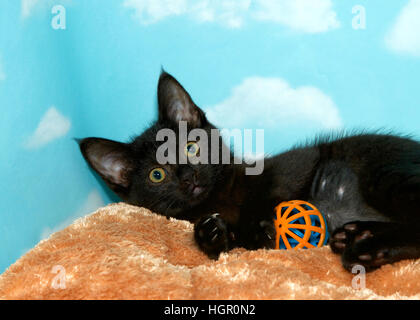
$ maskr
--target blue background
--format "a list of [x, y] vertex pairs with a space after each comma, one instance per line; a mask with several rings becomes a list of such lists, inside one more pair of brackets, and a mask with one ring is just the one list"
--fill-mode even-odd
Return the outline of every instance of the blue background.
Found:
[[[173, 0], [58, 1], [42, 0], [2, 0], [0, 4], [0, 173], [0, 273], [29, 249], [53, 232], [63, 228], [75, 219], [113, 200], [87, 168], [73, 137], [96, 136], [125, 141], [142, 131], [156, 117], [156, 86], [161, 66], [176, 77], [191, 94], [197, 105], [201, 106], [219, 127], [265, 128], [265, 153], [279, 152], [318, 132], [350, 128], [388, 128], [404, 133], [419, 134], [420, 98], [420, 40], [407, 30], [419, 30], [420, 0], [359, 0], [277, 0], [286, 7], [275, 7], [275, 1], [266, 0], [210, 1]], [[54, 5], [62, 5], [65, 10], [65, 29], [53, 29], [52, 20], [58, 15], [51, 12]], [[363, 5], [366, 15], [366, 27], [359, 29], [353, 27], [356, 14], [351, 11], [355, 5]], [[308, 2], [319, 6], [320, 10], [309, 9]], [[301, 2], [302, 6], [290, 5]]]

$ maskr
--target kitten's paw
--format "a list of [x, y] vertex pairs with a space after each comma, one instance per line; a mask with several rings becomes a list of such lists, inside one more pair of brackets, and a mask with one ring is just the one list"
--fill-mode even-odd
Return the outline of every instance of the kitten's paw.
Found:
[[376, 222], [353, 222], [345, 225], [336, 231], [334, 233], [330, 240], [330, 244], [332, 251], [342, 255], [342, 263], [345, 269], [351, 271], [355, 265], [361, 265], [368, 271], [374, 270], [385, 264], [392, 263], [393, 260], [387, 245], [390, 239], [386, 238], [386, 234], [384, 231], [384, 224]]
[[275, 226], [273, 220], [262, 220], [264, 221], [260, 221], [259, 225], [260, 229], [256, 232], [255, 237], [255, 245], [257, 249], [260, 248], [272, 249], [275, 248], [276, 235], [276, 231]]
[[363, 266], [368, 272], [377, 269], [383, 265], [392, 263], [394, 261], [391, 254], [389, 249], [382, 244], [381, 241], [373, 237], [374, 238], [370, 238], [356, 242], [350, 247], [342, 253], [342, 263], [345, 269], [351, 271], [354, 266], [359, 265]]
[[369, 229], [363, 228], [357, 223], [349, 223], [340, 228], [335, 230], [332, 236], [329, 241], [329, 244], [333, 252], [337, 254], [341, 254], [356, 241], [358, 241], [369, 238], [373, 236], [372, 232]]
[[221, 219], [219, 213], [214, 213], [216, 214], [209, 215], [202, 218], [195, 224], [194, 229], [194, 233], [195, 239], [200, 249], [204, 251], [210, 258], [217, 259], [220, 253], [224, 251], [228, 251], [229, 247], [229, 240], [227, 224]]

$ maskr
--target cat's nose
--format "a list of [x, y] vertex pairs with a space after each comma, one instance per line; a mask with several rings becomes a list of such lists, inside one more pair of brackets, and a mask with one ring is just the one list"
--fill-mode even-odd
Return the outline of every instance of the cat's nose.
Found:
[[197, 185], [198, 183], [197, 177], [195, 173], [191, 173], [193, 174], [183, 175], [185, 176], [181, 177], [181, 182], [186, 185]]
[[185, 171], [181, 173], [179, 177], [181, 183], [185, 189], [191, 192], [195, 191], [194, 190], [198, 185], [198, 181], [197, 174], [193, 171], [189, 170], [185, 170]]
[[188, 168], [184, 168], [186, 169], [181, 169], [178, 173], [179, 178], [181, 182], [182, 183], [188, 185], [192, 184], [196, 184], [198, 183], [197, 174], [192, 170]]
[[199, 181], [198, 178], [197, 173], [192, 170], [186, 170], [186, 171], [181, 174], [183, 175], [180, 175], [180, 179], [182, 187], [187, 193], [188, 194], [194, 197], [196, 197], [203, 193], [204, 189], [203, 187], [199, 185]]

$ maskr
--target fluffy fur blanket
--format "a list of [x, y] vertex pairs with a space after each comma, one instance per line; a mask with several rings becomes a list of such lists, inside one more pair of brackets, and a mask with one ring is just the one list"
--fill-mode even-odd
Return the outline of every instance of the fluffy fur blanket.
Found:
[[43, 241], [21, 258], [0, 276], [0, 299], [7, 299], [408, 299], [420, 299], [420, 261], [403, 261], [394, 265], [385, 266], [374, 272], [366, 275], [366, 288], [357, 290], [352, 287], [353, 275], [342, 268], [339, 257], [331, 253], [329, 248], [292, 251], [272, 250], [249, 251], [238, 249], [221, 256], [218, 261], [210, 260], [196, 248], [193, 238], [193, 228], [190, 223], [173, 219], [168, 220], [145, 209], [123, 204], [112, 204], [76, 221], [72, 225]]

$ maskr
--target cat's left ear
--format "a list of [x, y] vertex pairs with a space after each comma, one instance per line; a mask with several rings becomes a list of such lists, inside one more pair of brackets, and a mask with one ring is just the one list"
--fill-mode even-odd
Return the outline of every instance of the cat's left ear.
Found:
[[159, 121], [164, 122], [169, 121], [177, 124], [181, 121], [186, 121], [188, 125], [194, 128], [200, 128], [207, 124], [207, 120], [203, 111], [197, 106], [195, 104], [188, 93], [176, 79], [164, 71], [162, 71], [159, 81], [158, 88]]
[[87, 138], [80, 140], [76, 140], [79, 144], [80, 149], [85, 159], [92, 169], [96, 171], [111, 189], [121, 197], [123, 198], [128, 195], [131, 183], [131, 175], [134, 169], [134, 161], [129, 148], [127, 144], [100, 138]]

